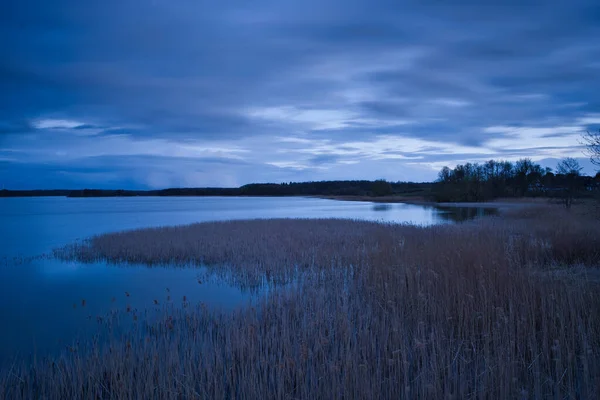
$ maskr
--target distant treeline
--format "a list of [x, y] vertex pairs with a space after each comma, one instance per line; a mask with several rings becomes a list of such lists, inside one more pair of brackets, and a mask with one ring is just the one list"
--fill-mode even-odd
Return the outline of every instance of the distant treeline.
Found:
[[174, 188], [158, 190], [112, 190], [94, 189], [72, 190], [32, 190], [26, 191], [0, 190], [0, 197], [64, 196], [71, 197], [121, 197], [144, 196], [383, 196], [394, 195], [428, 197], [431, 193], [434, 183], [389, 182], [382, 180], [371, 181], [365, 180], [347, 180], [342, 181], [294, 182], [277, 184], [271, 183], [258, 183], [245, 185], [238, 188]]
[[555, 171], [549, 168], [544, 168], [528, 159], [523, 159], [515, 162], [490, 160], [482, 164], [470, 163], [459, 165], [452, 169], [445, 167], [440, 171], [436, 182], [426, 183], [397, 182], [358, 180], [276, 183], [254, 183], [235, 188], [174, 188], [158, 190], [112, 190], [94, 189], [72, 190], [36, 190], [24, 191], [0, 190], [0, 197], [62, 196], [71, 197], [121, 197], [144, 196], [358, 196], [369, 197], [396, 196], [420, 198], [442, 202], [455, 201], [484, 201], [502, 197], [559, 197], [565, 200], [568, 207], [571, 200], [576, 197], [600, 195], [600, 173], [593, 177], [581, 175], [581, 168], [575, 159], [566, 159], [560, 162]]
[[600, 190], [600, 172], [593, 177], [580, 174], [582, 169], [577, 161], [572, 158], [567, 158], [559, 162], [554, 172], [551, 168], [544, 168], [526, 158], [515, 162], [490, 160], [482, 164], [474, 163], [467, 163], [463, 165], [458, 165], [453, 169], [445, 167], [439, 172], [438, 179], [433, 190], [433, 198], [437, 201], [483, 201], [501, 197], [534, 197], [538, 196], [563, 198], [569, 207], [571, 198], [596, 195]]

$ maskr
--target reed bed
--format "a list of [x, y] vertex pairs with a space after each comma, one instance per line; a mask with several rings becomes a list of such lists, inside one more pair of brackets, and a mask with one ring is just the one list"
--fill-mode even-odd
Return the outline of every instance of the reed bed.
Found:
[[[341, 220], [264, 220], [206, 223], [180, 227], [148, 229], [105, 235], [56, 251], [56, 257], [86, 261], [102, 260], [148, 264], [187, 263], [207, 264], [232, 274], [248, 284], [295, 282], [272, 292], [255, 305], [228, 314], [185, 303], [182, 307], [164, 306], [159, 319], [141, 323], [142, 327], [108, 343], [91, 343], [85, 352], [67, 353], [57, 359], [13, 369], [0, 375], [0, 398], [195, 398], [218, 399], [243, 398], [416, 398], [447, 399], [490, 398], [553, 398], [594, 399], [600, 392], [600, 283], [580, 271], [596, 271], [599, 262], [600, 228], [597, 222], [550, 206], [541, 210], [522, 210], [459, 225], [422, 227]], [[575, 266], [578, 274], [555, 274]]]

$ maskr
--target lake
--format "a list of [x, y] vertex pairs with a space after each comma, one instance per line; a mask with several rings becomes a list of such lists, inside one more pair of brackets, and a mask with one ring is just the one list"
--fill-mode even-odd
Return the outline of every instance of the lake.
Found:
[[447, 208], [402, 204], [381, 204], [294, 197], [277, 198], [189, 197], [74, 198], [53, 197], [0, 198], [0, 323], [0, 365], [15, 357], [28, 357], [33, 354], [42, 355], [70, 345], [74, 339], [94, 331], [99, 316], [106, 316], [113, 310], [152, 308], [155, 300], [161, 303], [166, 301], [179, 302], [185, 296], [192, 302], [203, 302], [212, 307], [231, 309], [251, 300], [255, 294], [234, 287], [198, 268], [180, 268], [133, 266], [112, 266], [101, 263], [93, 264], [66, 263], [49, 258], [27, 258], [50, 253], [53, 249], [96, 234], [145, 227], [186, 224], [205, 221], [265, 218], [345, 218], [421, 224], [425, 225], [455, 222], [486, 214], [490, 210], [463, 208]]

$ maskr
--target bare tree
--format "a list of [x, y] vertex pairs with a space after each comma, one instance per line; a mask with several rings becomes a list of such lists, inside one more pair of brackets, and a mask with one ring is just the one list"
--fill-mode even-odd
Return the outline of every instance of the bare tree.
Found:
[[582, 168], [579, 163], [575, 158], [567, 157], [560, 161], [557, 166], [556, 170], [558, 174], [565, 175], [580, 176]]
[[591, 132], [589, 131], [583, 134], [583, 144], [586, 145], [586, 153], [590, 158], [593, 164], [600, 166], [600, 130], [597, 132]]
[[581, 188], [581, 184], [580, 177], [582, 168], [577, 160], [573, 158], [567, 157], [559, 162], [556, 169], [557, 173], [557, 176], [562, 187], [561, 191], [564, 204], [568, 210], [571, 206], [575, 197]]
[[438, 174], [438, 181], [440, 182], [447, 183], [451, 181], [452, 177], [452, 171], [449, 167], [445, 166], [444, 166], [440, 172]]

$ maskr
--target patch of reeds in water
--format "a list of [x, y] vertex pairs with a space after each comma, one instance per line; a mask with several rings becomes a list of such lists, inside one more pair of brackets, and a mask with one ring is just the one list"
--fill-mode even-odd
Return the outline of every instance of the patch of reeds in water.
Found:
[[[150, 229], [99, 236], [82, 245], [61, 249], [55, 255], [67, 259], [156, 264], [177, 262], [209, 264], [236, 275], [248, 284], [262, 280], [286, 282], [302, 275], [295, 285], [271, 293], [258, 305], [226, 314], [201, 307], [164, 308], [164, 317], [140, 331], [108, 344], [92, 345], [87, 353], [70, 353], [52, 362], [42, 362], [0, 376], [0, 397], [15, 398], [310, 398], [594, 398], [600, 391], [600, 284], [580, 273], [582, 266], [597, 267], [600, 236], [599, 223], [553, 208], [544, 211], [484, 219], [463, 225], [422, 227], [341, 220], [264, 220], [210, 223], [179, 227]], [[577, 279], [545, 272], [578, 264]]]

